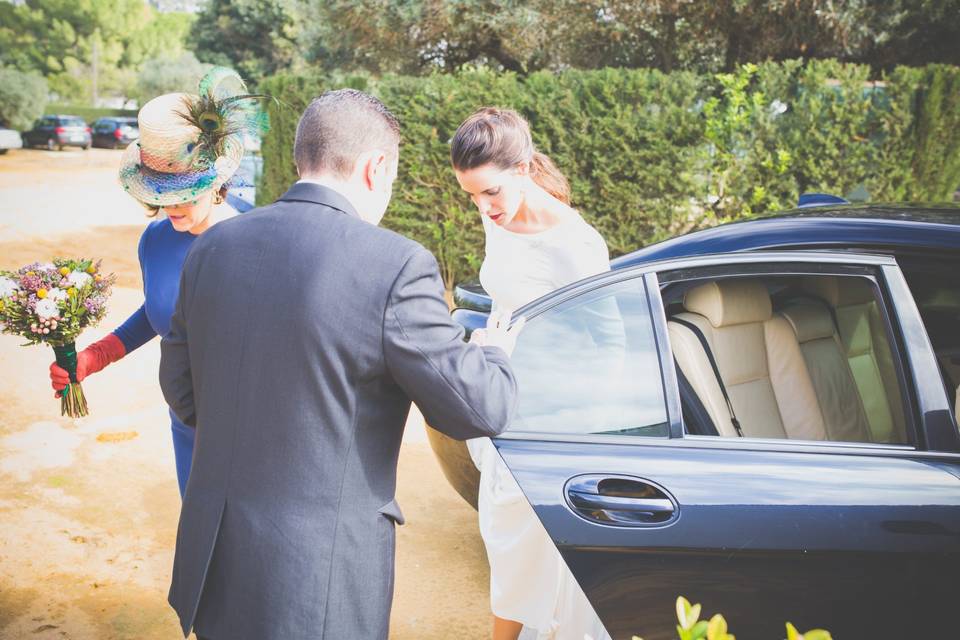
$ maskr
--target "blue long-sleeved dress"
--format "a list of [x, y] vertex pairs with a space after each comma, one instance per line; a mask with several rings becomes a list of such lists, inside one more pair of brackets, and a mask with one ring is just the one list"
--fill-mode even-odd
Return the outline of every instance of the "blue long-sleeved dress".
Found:
[[[167, 218], [150, 223], [141, 236], [138, 249], [145, 295], [144, 304], [113, 332], [124, 345], [128, 354], [158, 335], [162, 337], [168, 333], [171, 319], [179, 292], [179, 280], [185, 257], [197, 236], [188, 232], [177, 232]], [[170, 416], [177, 475], [181, 496], [184, 492], [189, 474], [194, 440], [194, 430], [181, 422], [171, 411]]]
[[[144, 286], [145, 303], [112, 333], [123, 342], [127, 355], [156, 336], [164, 336], [168, 333], [179, 291], [179, 282], [183, 264], [187, 254], [197, 236], [188, 232], [177, 232], [167, 218], [150, 223], [141, 236], [138, 252]], [[177, 475], [181, 496], [184, 494], [190, 470], [194, 440], [194, 430], [184, 424], [170, 411], [171, 425]], [[238, 211], [247, 211], [252, 205], [227, 194], [227, 202]]]

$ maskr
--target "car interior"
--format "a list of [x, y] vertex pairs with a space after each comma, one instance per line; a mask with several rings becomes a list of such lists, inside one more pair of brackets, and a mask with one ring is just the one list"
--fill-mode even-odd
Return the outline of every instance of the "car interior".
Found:
[[960, 280], [955, 276], [960, 268], [960, 262], [939, 256], [923, 256], [908, 255], [897, 257], [916, 302], [929, 337], [937, 356], [941, 374], [948, 393], [953, 394], [957, 421], [960, 426], [960, 333], [956, 330], [960, 322]]
[[662, 293], [668, 317], [668, 330], [680, 386], [684, 420], [688, 432], [697, 435], [894, 444], [908, 444], [901, 388], [886, 323], [871, 279], [862, 276], [834, 275], [780, 275], [723, 278], [675, 282], [666, 285]]

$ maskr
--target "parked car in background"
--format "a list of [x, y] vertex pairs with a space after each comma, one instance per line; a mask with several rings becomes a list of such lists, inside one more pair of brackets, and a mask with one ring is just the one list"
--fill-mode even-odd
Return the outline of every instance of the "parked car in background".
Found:
[[50, 150], [61, 149], [68, 146], [75, 146], [87, 150], [92, 144], [92, 138], [91, 129], [81, 117], [70, 115], [48, 115], [41, 118], [30, 131], [25, 132], [22, 134], [24, 146], [42, 146]]
[[92, 125], [92, 143], [94, 147], [115, 149], [124, 148], [139, 137], [138, 120], [134, 117], [101, 117]]
[[10, 149], [20, 149], [23, 145], [20, 133], [12, 129], [0, 127], [0, 155], [5, 154]]
[[[611, 271], [573, 284], [515, 311], [528, 319], [511, 359], [520, 391], [517, 415], [506, 432], [492, 441], [613, 638], [674, 639], [671, 609], [677, 594], [690, 594], [736, 623], [738, 638], [782, 638], [782, 621], [829, 629], [836, 638], [931, 638], [943, 635], [937, 615], [953, 606], [956, 577], [960, 571], [960, 278], [960, 208], [953, 206], [828, 205], [718, 226], [654, 244], [612, 261]], [[477, 474], [472, 464], [432, 430], [429, 437], [449, 481], [467, 499], [475, 487], [456, 484]], [[486, 294], [476, 287], [457, 298], [481, 307]], [[471, 323], [485, 313], [477, 308], [454, 315]]]

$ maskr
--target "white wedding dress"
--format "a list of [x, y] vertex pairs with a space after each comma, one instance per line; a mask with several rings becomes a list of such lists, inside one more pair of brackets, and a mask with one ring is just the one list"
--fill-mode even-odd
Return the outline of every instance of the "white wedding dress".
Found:
[[[498, 617], [523, 623], [525, 629], [522, 638], [534, 637], [538, 640], [610, 640], [608, 634], [489, 438], [477, 438], [466, 443], [481, 473], [479, 496], [479, 524], [489, 560], [491, 577], [491, 609]], [[486, 238], [486, 254], [480, 273], [481, 283], [493, 301], [494, 309], [514, 309], [570, 283], [609, 269], [608, 247], [600, 234], [577, 214], [549, 230], [535, 234], [518, 234], [503, 229], [483, 216]]]

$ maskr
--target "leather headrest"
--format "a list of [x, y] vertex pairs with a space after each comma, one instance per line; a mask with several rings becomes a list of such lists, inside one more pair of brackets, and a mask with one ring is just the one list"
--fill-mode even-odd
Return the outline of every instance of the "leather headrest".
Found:
[[765, 286], [756, 280], [742, 279], [729, 279], [731, 280], [712, 281], [694, 288], [686, 292], [683, 303], [686, 310], [706, 317], [715, 328], [733, 325], [765, 321], [771, 319], [772, 307], [769, 294]]
[[867, 303], [875, 300], [872, 288], [866, 279], [853, 276], [810, 276], [803, 278], [802, 289], [820, 298], [835, 308], [840, 307]]
[[814, 340], [833, 337], [835, 328], [832, 316], [827, 308], [820, 304], [815, 303], [809, 304], [803, 303], [789, 306], [781, 312], [794, 329], [798, 342], [802, 344]]

